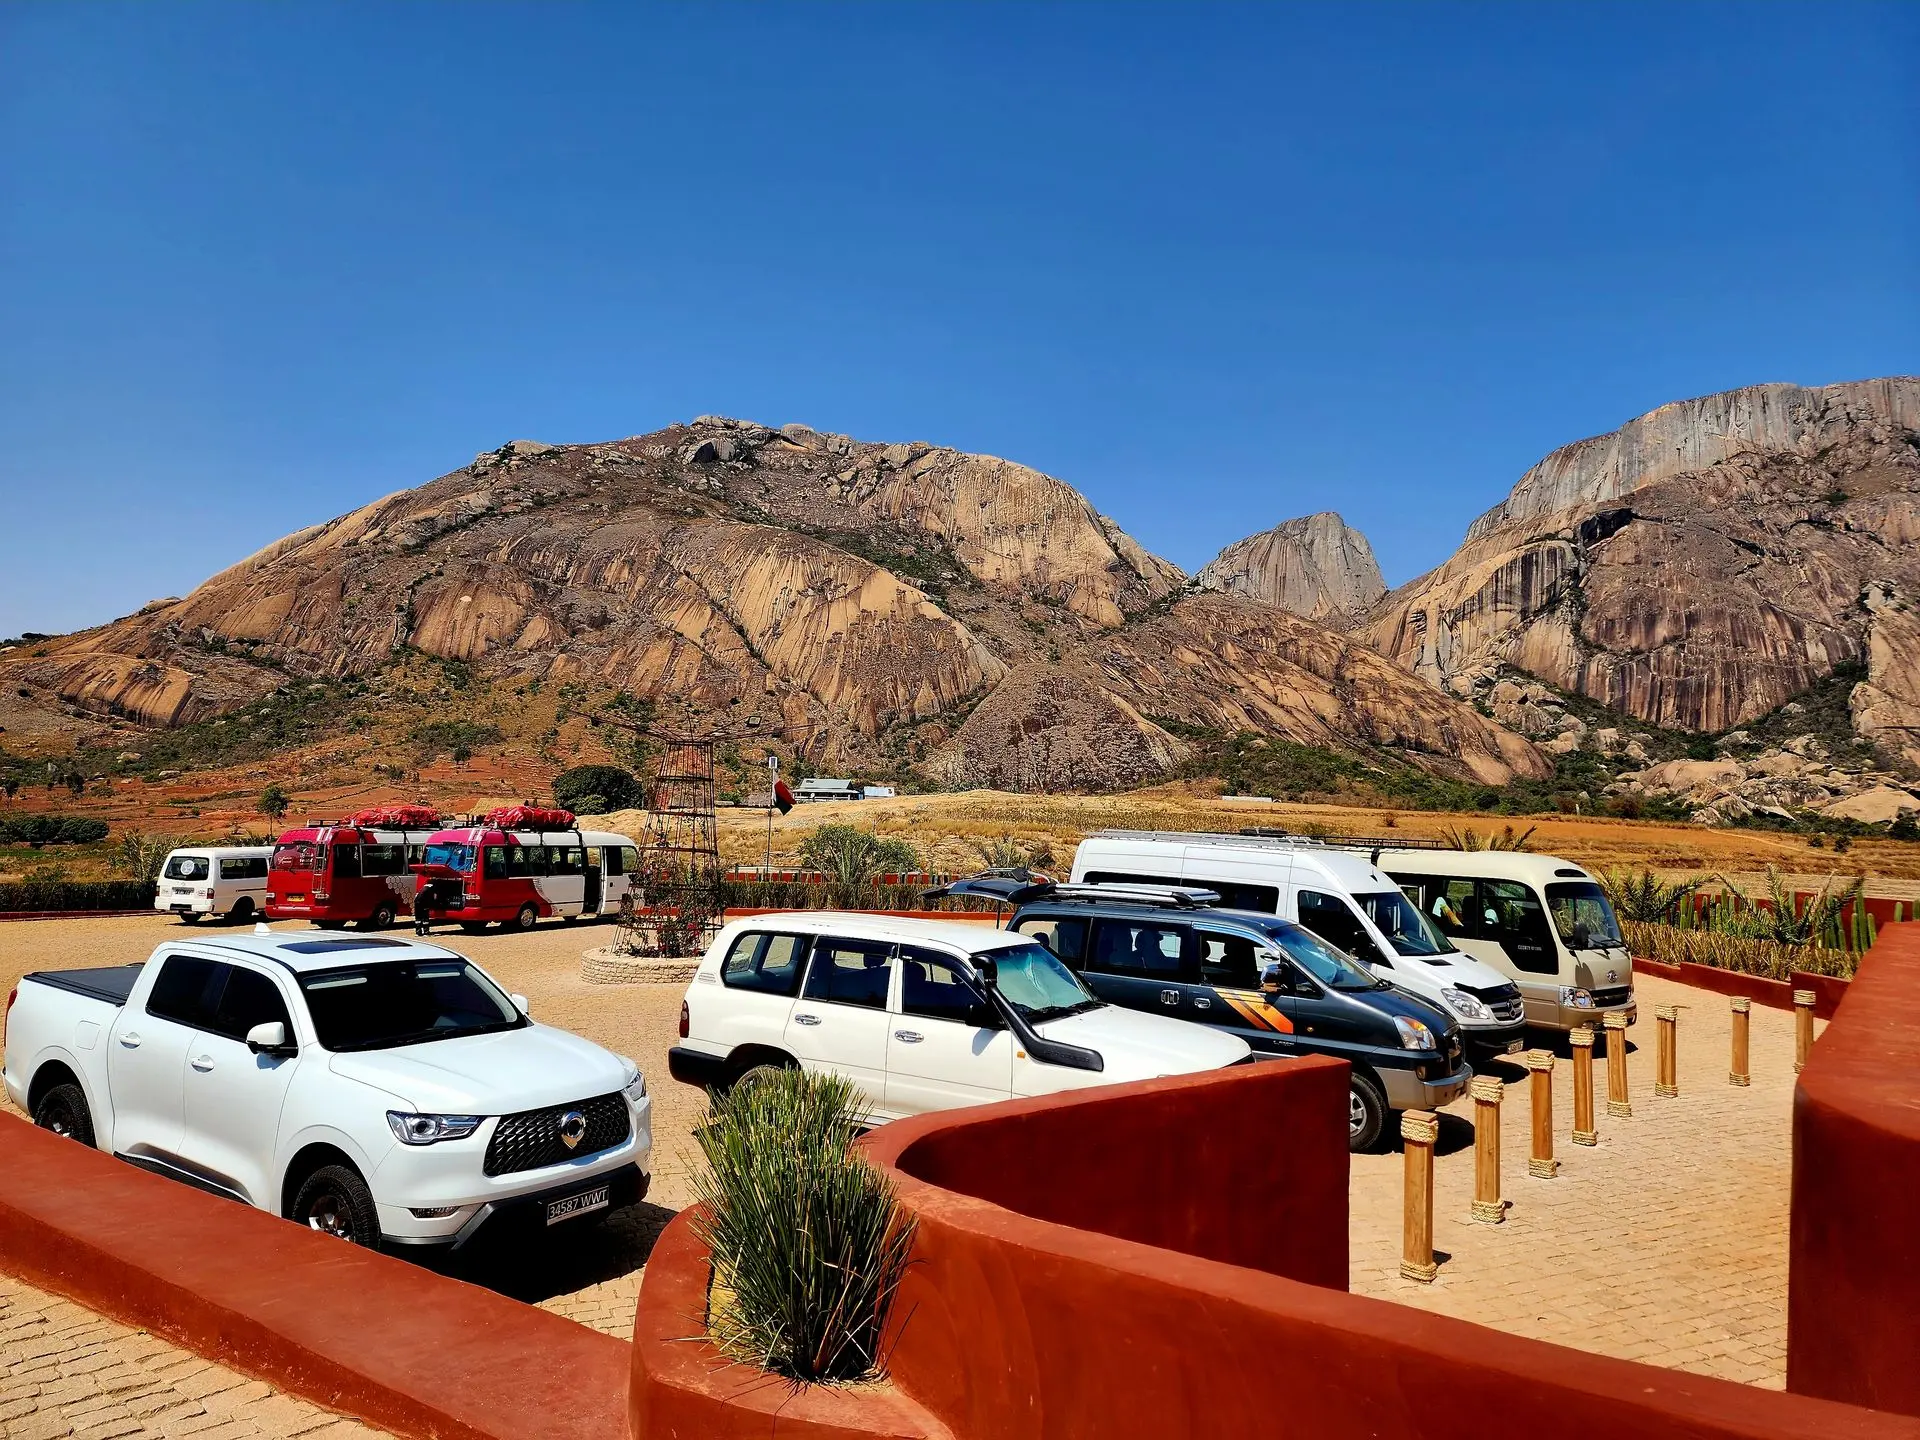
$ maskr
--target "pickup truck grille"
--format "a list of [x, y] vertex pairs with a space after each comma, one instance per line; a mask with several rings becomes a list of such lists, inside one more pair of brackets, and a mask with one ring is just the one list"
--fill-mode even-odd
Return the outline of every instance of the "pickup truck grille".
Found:
[[[630, 1113], [623, 1096], [617, 1093], [568, 1104], [501, 1117], [489, 1145], [482, 1169], [486, 1175], [495, 1176], [542, 1168], [602, 1151], [623, 1143], [630, 1134]], [[585, 1115], [585, 1133], [575, 1146], [568, 1148], [561, 1135], [561, 1119], [575, 1109]]]
[[1632, 1000], [1632, 987], [1627, 985], [1601, 989], [1591, 991], [1595, 1009], [1603, 1010], [1622, 1008]]

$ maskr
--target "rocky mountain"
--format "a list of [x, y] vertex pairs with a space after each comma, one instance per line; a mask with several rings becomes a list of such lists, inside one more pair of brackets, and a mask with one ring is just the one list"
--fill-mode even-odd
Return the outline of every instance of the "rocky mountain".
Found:
[[1008, 461], [921, 444], [871, 444], [807, 429], [708, 417], [605, 445], [513, 442], [448, 475], [284, 538], [198, 587], [104, 627], [0, 653], [6, 705], [169, 727], [225, 715], [298, 678], [372, 677], [414, 652], [460, 662], [490, 682], [614, 688], [655, 699], [662, 724], [774, 741], [834, 768], [913, 768], [954, 783], [1011, 783], [1027, 789], [1094, 789], [1161, 777], [1189, 753], [1178, 727], [1246, 728], [1308, 744], [1403, 757], [1434, 771], [1493, 783], [1546, 769], [1537, 749], [1346, 637], [1238, 595], [1188, 593], [1183, 574], [1141, 547], [1064, 482]]
[[1288, 521], [1226, 547], [1194, 577], [1198, 587], [1246, 596], [1311, 619], [1339, 626], [1347, 625], [1381, 599], [1387, 590], [1366, 536], [1346, 525], [1338, 513], [1322, 512]]
[[1389, 594], [1354, 631], [1379, 650], [1451, 694], [1484, 700], [1507, 666], [1657, 725], [1718, 734], [1776, 708], [1840, 666], [1865, 660], [1870, 672], [1855, 701], [1860, 728], [1897, 752], [1920, 739], [1920, 655], [1910, 608], [1920, 596], [1920, 378], [1904, 377], [1809, 388], [1767, 384], [1662, 407], [1610, 434], [1558, 449], [1524, 474], [1504, 501], [1475, 520], [1461, 549], [1446, 563]]

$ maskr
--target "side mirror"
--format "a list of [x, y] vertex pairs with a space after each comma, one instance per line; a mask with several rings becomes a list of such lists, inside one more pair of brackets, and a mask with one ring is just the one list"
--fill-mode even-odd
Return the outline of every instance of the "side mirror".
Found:
[[1282, 963], [1275, 959], [1264, 964], [1261, 973], [1261, 990], [1270, 995], [1286, 993], [1289, 987], [1285, 969]]
[[990, 958], [975, 956], [972, 961], [975, 971], [982, 986], [991, 989], [997, 987], [997, 962]]
[[509, 998], [518, 1010], [524, 1015], [530, 1015], [530, 1002], [524, 994], [511, 994]]
[[250, 1029], [246, 1036], [246, 1043], [250, 1051], [255, 1054], [289, 1055], [294, 1051], [288, 1043], [285, 1025], [281, 1022], [265, 1022]]

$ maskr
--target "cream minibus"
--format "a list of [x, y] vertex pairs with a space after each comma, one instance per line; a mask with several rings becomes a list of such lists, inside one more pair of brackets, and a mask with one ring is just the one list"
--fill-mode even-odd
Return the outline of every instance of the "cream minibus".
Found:
[[1598, 1023], [1599, 1012], [1622, 1010], [1631, 1024], [1636, 1013], [1630, 955], [1605, 892], [1587, 870], [1554, 856], [1506, 851], [1381, 849], [1374, 852], [1374, 861], [1455, 945], [1513, 979], [1523, 994], [1528, 1025], [1561, 1030]]

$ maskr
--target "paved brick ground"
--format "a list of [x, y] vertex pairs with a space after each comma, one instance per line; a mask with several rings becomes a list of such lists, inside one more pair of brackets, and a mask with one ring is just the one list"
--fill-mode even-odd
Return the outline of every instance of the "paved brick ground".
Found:
[[0, 1274], [0, 1435], [7, 1440], [50, 1440], [71, 1436], [92, 1440], [119, 1440], [123, 1437], [191, 1437], [195, 1440], [250, 1440], [254, 1437], [298, 1437], [302, 1440], [375, 1440], [383, 1434], [195, 1356], [147, 1333], [121, 1326], [67, 1301]]
[[[1490, 1226], [1470, 1219], [1473, 1173], [1471, 1101], [1464, 1098], [1444, 1110], [1436, 1165], [1435, 1248], [1444, 1255], [1436, 1282], [1424, 1285], [1399, 1278], [1404, 1157], [1395, 1152], [1356, 1158], [1352, 1171], [1351, 1290], [1586, 1350], [1774, 1388], [1784, 1387], [1793, 1037], [1792, 1015], [1755, 1006], [1751, 1016], [1751, 1088], [1728, 1085], [1730, 1014], [1727, 999], [1643, 976], [1637, 982], [1643, 1020], [1630, 1031], [1631, 1119], [1605, 1115], [1605, 1064], [1595, 1055], [1598, 1147], [1572, 1146], [1572, 1070], [1564, 1044], [1554, 1072], [1556, 1180], [1536, 1180], [1528, 1175], [1531, 1110], [1525, 1072], [1513, 1067], [1502, 1108], [1504, 1223]], [[1679, 1098], [1654, 1097], [1654, 1004], [1679, 1003]]]

